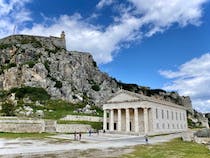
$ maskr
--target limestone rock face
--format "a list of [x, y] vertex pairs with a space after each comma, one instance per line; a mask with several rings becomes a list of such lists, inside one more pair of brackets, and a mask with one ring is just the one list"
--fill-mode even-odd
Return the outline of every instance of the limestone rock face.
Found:
[[68, 51], [61, 47], [57, 47], [51, 38], [40, 37], [34, 36], [17, 35], [15, 36], [11, 36], [0, 40], [0, 89], [4, 90], [8, 90], [14, 87], [28, 86], [39, 87], [45, 88], [52, 98], [63, 99], [72, 102], [78, 102], [84, 99], [82, 98], [87, 98], [96, 104], [104, 101], [119, 89], [116, 81], [109, 77], [107, 74], [103, 73], [98, 69], [96, 64], [92, 57], [89, 53], [85, 53], [72, 51]]

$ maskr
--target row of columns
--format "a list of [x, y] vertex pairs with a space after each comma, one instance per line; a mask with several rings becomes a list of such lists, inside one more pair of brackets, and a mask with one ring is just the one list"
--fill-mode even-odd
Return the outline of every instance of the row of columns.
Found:
[[[134, 108], [134, 132], [139, 133], [139, 113], [138, 108]], [[126, 110], [125, 108], [125, 130], [126, 132], [130, 132], [130, 112], [128, 107]], [[109, 129], [110, 131], [114, 131], [114, 109], [109, 109], [110, 113], [109, 114]], [[149, 128], [148, 121], [149, 123], [148, 116], [148, 108], [144, 108], [144, 131], [146, 135], [148, 132], [148, 126]], [[117, 119], [117, 131], [121, 132], [122, 130], [122, 113], [121, 109], [117, 109], [118, 116]], [[104, 112], [103, 121], [103, 129], [106, 130], [107, 130], [107, 111], [105, 108]]]

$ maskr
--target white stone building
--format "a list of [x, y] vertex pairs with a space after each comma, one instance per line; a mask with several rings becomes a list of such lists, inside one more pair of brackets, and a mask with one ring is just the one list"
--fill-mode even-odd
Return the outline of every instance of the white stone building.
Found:
[[151, 135], [156, 134], [171, 133], [185, 131], [187, 130], [187, 121], [186, 108], [180, 105], [169, 102], [138, 94], [123, 90], [121, 90], [117, 93], [103, 105], [104, 114], [103, 121], [103, 129], [106, 131], [121, 133], [134, 134], [144, 135], [146, 134]]

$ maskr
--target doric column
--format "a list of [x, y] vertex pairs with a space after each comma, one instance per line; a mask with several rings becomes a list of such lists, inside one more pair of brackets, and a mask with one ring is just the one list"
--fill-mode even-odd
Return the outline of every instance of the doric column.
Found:
[[130, 116], [129, 109], [126, 109], [126, 132], [130, 132]]
[[138, 112], [138, 108], [135, 108], [134, 111], [134, 120], [135, 128], [135, 132], [137, 132], [138, 134], [139, 130], [139, 121]]
[[148, 108], [144, 108], [144, 126], [145, 134], [149, 133], [148, 132]]
[[118, 130], [120, 133], [121, 129], [121, 109], [118, 109]]
[[104, 109], [103, 118], [103, 128], [106, 132], [107, 128], [107, 111], [108, 110]]
[[110, 125], [110, 131], [114, 131], [114, 110], [112, 108], [110, 111], [110, 121], [109, 119]]

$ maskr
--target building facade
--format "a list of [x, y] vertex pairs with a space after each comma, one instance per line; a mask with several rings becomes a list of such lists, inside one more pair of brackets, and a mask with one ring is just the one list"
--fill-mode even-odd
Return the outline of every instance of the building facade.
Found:
[[121, 90], [117, 93], [103, 105], [104, 114], [103, 119], [103, 129], [106, 131], [121, 133], [134, 134], [143, 135], [148, 134], [148, 135], [169, 133], [180, 132], [187, 130], [187, 119], [186, 108], [180, 105], [174, 104], [173, 103], [138, 94], [123, 90]]

